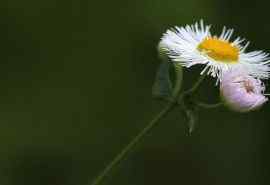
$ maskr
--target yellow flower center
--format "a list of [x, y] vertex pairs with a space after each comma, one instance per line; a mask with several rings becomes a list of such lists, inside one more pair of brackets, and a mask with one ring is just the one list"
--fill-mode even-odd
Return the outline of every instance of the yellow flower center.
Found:
[[215, 37], [211, 38], [212, 37], [207, 37], [197, 46], [198, 50], [205, 53], [210, 57], [218, 61], [228, 63], [234, 63], [238, 61], [239, 53], [239, 49], [236, 47], [232, 45], [232, 43], [223, 40], [219, 40], [219, 39]]

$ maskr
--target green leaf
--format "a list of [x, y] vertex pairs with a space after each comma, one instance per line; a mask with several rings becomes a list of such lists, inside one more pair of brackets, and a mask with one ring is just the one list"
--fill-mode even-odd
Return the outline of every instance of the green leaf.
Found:
[[172, 93], [172, 83], [169, 74], [170, 63], [168, 61], [165, 61], [161, 62], [157, 70], [156, 74], [155, 81], [152, 87], [152, 94], [154, 98], [166, 98], [164, 99], [171, 97]]

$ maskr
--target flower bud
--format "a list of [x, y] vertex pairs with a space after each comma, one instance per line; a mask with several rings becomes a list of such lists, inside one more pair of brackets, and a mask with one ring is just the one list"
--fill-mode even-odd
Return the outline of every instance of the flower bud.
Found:
[[256, 79], [249, 75], [245, 72], [244, 71], [239, 69], [234, 69], [236, 70], [231, 70], [226, 72], [222, 74], [220, 85], [220, 91], [221, 97], [224, 101], [225, 105], [230, 109], [237, 112], [247, 112], [258, 109], [260, 107], [269, 99], [265, 97], [263, 93], [265, 89], [265, 87], [263, 83], [258, 79]]

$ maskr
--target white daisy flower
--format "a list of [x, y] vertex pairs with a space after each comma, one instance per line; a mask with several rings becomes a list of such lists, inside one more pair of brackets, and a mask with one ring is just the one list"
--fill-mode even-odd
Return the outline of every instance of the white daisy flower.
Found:
[[166, 51], [171, 60], [183, 66], [188, 67], [198, 64], [202, 64], [206, 66], [201, 73], [202, 74], [206, 73], [213, 77], [217, 77], [220, 81], [222, 73], [230, 69], [237, 68], [242, 68], [249, 73], [248, 74], [261, 79], [265, 79], [269, 78], [270, 70], [268, 54], [262, 51], [245, 52], [249, 42], [242, 46], [244, 40], [239, 37], [232, 41], [230, 39], [233, 33], [233, 29], [227, 29], [224, 27], [220, 36], [212, 36], [210, 32], [210, 25], [205, 25], [201, 19], [200, 23], [195, 23], [194, 25], [182, 27], [176, 27], [167, 31], [163, 36], [159, 45], [159, 51]]
[[264, 92], [265, 88], [264, 84], [258, 79], [253, 78], [244, 71], [238, 70], [239, 69], [236, 70], [228, 71], [223, 74], [221, 80], [220, 87], [220, 91], [221, 97], [225, 104], [230, 109], [234, 111], [241, 112], [248, 112], [260, 108], [264, 103], [268, 101], [268, 100], [267, 96], [266, 98]]

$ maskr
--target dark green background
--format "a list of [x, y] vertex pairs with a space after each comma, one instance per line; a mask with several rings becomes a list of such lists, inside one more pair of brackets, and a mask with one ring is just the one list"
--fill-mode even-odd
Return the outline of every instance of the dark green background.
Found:
[[[0, 3], [1, 34], [0, 91], [0, 144], [1, 148], [0, 159], [0, 185], [87, 185], [124, 146], [131, 140], [165, 104], [151, 98], [151, 88], [159, 61], [157, 55], [156, 46], [163, 33], [172, 26], [190, 24], [202, 18], [219, 33], [223, 25], [235, 28], [237, 34], [251, 41], [251, 49], [263, 49], [270, 53], [269, 36], [270, 32], [269, 13], [269, 1], [168, 0], [120, 0], [116, 1], [56, 0], [5, 0]], [[166, 184], [205, 185], [266, 185], [270, 183], [270, 148], [269, 133], [270, 107], [268, 103], [259, 111], [246, 114], [237, 114], [223, 108], [199, 111], [200, 120], [192, 136], [187, 136], [187, 129], [179, 110], [175, 110], [156, 127], [124, 162], [114, 170], [104, 183], [114, 185], [162, 185]], [[218, 96], [218, 88], [214, 86], [215, 80], [208, 78], [205, 82], [200, 95], [205, 101], [215, 102]], [[189, 87], [199, 75], [199, 66], [185, 72], [185, 87]]]

